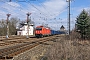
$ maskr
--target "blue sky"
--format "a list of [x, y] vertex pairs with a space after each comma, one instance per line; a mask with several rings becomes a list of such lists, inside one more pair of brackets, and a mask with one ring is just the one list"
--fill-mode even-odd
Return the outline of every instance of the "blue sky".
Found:
[[[16, 17], [21, 20], [25, 20], [26, 22], [26, 13], [32, 13], [31, 16], [32, 21], [36, 22], [35, 23], [35, 26], [40, 25], [47, 25], [53, 29], [59, 30], [62, 24], [63, 25], [64, 25], [67, 30], [68, 28], [68, 23], [67, 25], [68, 19], [67, 21], [68, 17], [68, 2], [65, 1], [67, 0], [35, 0], [37, 1], [33, 0], [29, 1], [31, 0], [18, 0], [21, 1], [26, 1], [24, 2], [19, 2], [15, 0], [12, 0], [12, 2], [6, 2], [9, 0], [0, 0], [0, 19], [6, 19], [7, 15], [6, 17], [6, 14], [9, 13], [11, 14], [10, 18], [12, 17]], [[70, 3], [71, 7], [71, 31], [74, 27], [76, 18], [84, 8], [87, 12], [89, 12], [90, 14], [90, 0], [72, 0], [71, 5]]]

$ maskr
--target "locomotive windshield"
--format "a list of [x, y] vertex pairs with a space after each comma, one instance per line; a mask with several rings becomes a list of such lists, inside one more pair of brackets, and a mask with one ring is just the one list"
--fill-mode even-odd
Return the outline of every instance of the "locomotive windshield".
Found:
[[42, 30], [42, 28], [36, 28], [36, 30]]

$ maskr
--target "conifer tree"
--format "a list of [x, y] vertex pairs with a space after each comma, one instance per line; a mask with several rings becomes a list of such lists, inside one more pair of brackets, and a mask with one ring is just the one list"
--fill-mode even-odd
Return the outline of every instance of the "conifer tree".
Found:
[[77, 32], [79, 32], [81, 36], [81, 38], [85, 39], [87, 37], [87, 33], [89, 29], [90, 25], [90, 22], [89, 24], [90, 21], [89, 22], [90, 19], [89, 15], [88, 14], [84, 9], [77, 18], [76, 24], [77, 28]]

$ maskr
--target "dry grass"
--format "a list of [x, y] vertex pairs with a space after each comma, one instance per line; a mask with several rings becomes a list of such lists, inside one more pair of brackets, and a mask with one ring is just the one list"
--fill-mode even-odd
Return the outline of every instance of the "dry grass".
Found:
[[73, 39], [74, 40], [67, 40], [67, 38], [66, 37], [62, 37], [62, 38], [56, 40], [56, 42], [54, 42], [54, 43], [50, 48], [48, 51], [47, 55], [46, 55], [48, 59], [45, 60], [90, 60], [90, 42], [88, 41], [81, 41]]

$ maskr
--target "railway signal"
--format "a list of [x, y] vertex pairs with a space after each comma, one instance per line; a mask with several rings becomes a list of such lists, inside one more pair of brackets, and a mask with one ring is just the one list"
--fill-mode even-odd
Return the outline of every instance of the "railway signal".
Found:
[[29, 36], [29, 16], [32, 14], [28, 12], [26, 15], [27, 15], [27, 35], [26, 37], [28, 40]]
[[7, 33], [6, 38], [9, 38], [9, 18], [11, 14], [6, 14], [7, 16], [7, 21], [6, 19], [7, 25]]

